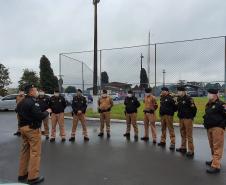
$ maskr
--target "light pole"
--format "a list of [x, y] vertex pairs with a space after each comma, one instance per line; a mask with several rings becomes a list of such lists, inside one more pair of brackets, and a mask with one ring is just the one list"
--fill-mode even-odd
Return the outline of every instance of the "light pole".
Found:
[[97, 29], [98, 31], [97, 26], [98, 28], [97, 23], [97, 4], [101, 1], [99, 0], [93, 0], [94, 8], [94, 62], [93, 79], [93, 94], [95, 97], [98, 93], [97, 80], [98, 80], [97, 69], [98, 52], [98, 34]]
[[163, 69], [163, 87], [165, 87], [165, 77], [166, 71], [167, 70]]
[[97, 4], [101, 1], [99, 0], [93, 0], [94, 10], [94, 62], [93, 67], [94, 65], [93, 74], [93, 111], [96, 112], [97, 112], [97, 105], [98, 95], [97, 97], [98, 93], [98, 89], [97, 85], [98, 77], [97, 73], [98, 73], [97, 65], [98, 55], [98, 38], [97, 19], [98, 21], [97, 16]]

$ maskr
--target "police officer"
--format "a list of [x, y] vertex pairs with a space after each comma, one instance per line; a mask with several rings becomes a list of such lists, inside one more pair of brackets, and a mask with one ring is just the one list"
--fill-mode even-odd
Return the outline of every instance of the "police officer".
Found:
[[160, 101], [160, 109], [159, 111], [161, 119], [162, 134], [160, 143], [158, 143], [158, 146], [165, 147], [166, 143], [166, 131], [168, 127], [171, 142], [170, 146], [170, 150], [175, 150], [175, 134], [173, 124], [173, 118], [175, 111], [176, 113], [177, 108], [176, 104], [172, 96], [170, 95], [169, 90], [167, 87], [163, 87], [162, 89]]
[[25, 182], [29, 184], [36, 184], [40, 182], [44, 181], [44, 177], [39, 176], [40, 163], [41, 153], [41, 132], [40, 127], [41, 129], [42, 120], [48, 116], [51, 111], [50, 109], [45, 110], [47, 111], [42, 112], [36, 100], [38, 93], [37, 89], [32, 85], [27, 85], [25, 88], [26, 96], [24, 100], [17, 105], [17, 109], [19, 118], [19, 125], [22, 137], [22, 145], [20, 154], [19, 173], [18, 182]]
[[218, 90], [216, 89], [212, 89], [208, 90], [208, 98], [209, 100], [206, 106], [204, 118], [204, 125], [207, 130], [207, 131], [209, 142], [210, 147], [212, 155], [212, 160], [210, 161], [205, 162], [207, 163], [205, 164], [209, 166], [209, 169], [207, 169], [207, 173], [213, 174], [218, 173], [220, 172], [221, 164], [221, 160], [223, 155], [224, 147], [224, 137], [226, 122], [226, 104], [222, 101], [219, 99]]
[[51, 97], [49, 105], [52, 110], [51, 118], [52, 124], [51, 137], [50, 142], [55, 142], [56, 132], [56, 127], [58, 123], [59, 125], [60, 131], [60, 135], [62, 139], [61, 141], [64, 142], [66, 141], [65, 137], [66, 137], [65, 131], [64, 116], [64, 110], [66, 107], [66, 101], [64, 97], [60, 95], [59, 91], [57, 88], [54, 92], [54, 96]]
[[127, 126], [126, 133], [124, 135], [128, 140], [130, 139], [130, 135], [131, 125], [131, 123], [134, 129], [134, 138], [136, 142], [138, 139], [138, 134], [137, 117], [137, 110], [140, 106], [140, 103], [135, 96], [134, 96], [132, 91], [130, 90], [129, 89], [127, 96], [124, 101], [125, 108], [126, 120]]
[[151, 131], [153, 140], [153, 144], [156, 144], [157, 137], [156, 126], [155, 124], [156, 120], [156, 116], [155, 111], [157, 110], [158, 106], [156, 99], [156, 97], [152, 95], [152, 88], [147, 88], [146, 90], [145, 88], [144, 106], [144, 131], [145, 129], [144, 137], [141, 138], [141, 140], [145, 141], [149, 141], [149, 126], [151, 127]]
[[[186, 90], [184, 86], [180, 86], [177, 88], [178, 92], [177, 104], [178, 108], [178, 114], [180, 126], [181, 140], [181, 147], [176, 149], [176, 151], [185, 154], [186, 152], [186, 156], [189, 157], [193, 157], [194, 155], [193, 133], [193, 120], [196, 115], [197, 111], [197, 109], [193, 99], [189, 96], [187, 95]], [[188, 146], [188, 151], [187, 148], [187, 144]]]
[[[17, 106], [25, 97], [24, 92], [23, 90], [20, 90], [19, 93], [16, 98], [16, 102]], [[18, 115], [17, 113], [18, 126], [17, 132], [14, 133], [15, 136], [21, 136], [21, 133], [19, 129], [19, 120]], [[15, 111], [17, 112], [17, 110]]]
[[76, 128], [77, 130], [78, 121], [80, 121], [82, 126], [84, 138], [84, 141], [89, 141], [87, 130], [86, 121], [85, 115], [87, 107], [87, 103], [86, 99], [82, 94], [82, 90], [80, 89], [77, 90], [77, 94], [73, 99], [72, 103], [73, 117], [73, 123], [71, 137], [69, 140], [70, 142], [74, 142], [75, 140]]
[[[45, 92], [44, 90], [40, 90], [39, 93], [39, 97], [38, 95], [37, 101], [39, 104], [40, 108], [42, 112], [48, 109], [49, 107], [50, 98], [46, 95], [45, 96]], [[45, 135], [47, 141], [49, 138], [49, 117], [45, 117], [47, 118], [43, 120], [44, 132], [43, 130], [42, 134]]]
[[102, 94], [98, 101], [98, 110], [100, 114], [100, 133], [98, 135], [99, 137], [103, 137], [104, 133], [104, 128], [106, 124], [106, 127], [107, 137], [110, 138], [110, 113], [111, 109], [113, 106], [113, 102], [111, 97], [107, 95], [107, 90], [104, 89], [102, 92]]

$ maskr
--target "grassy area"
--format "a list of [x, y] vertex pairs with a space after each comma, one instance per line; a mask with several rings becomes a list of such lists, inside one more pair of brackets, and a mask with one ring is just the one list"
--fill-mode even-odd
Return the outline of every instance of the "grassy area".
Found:
[[[204, 114], [205, 110], [205, 105], [207, 102], [208, 101], [206, 97], [196, 97], [198, 98], [194, 98], [195, 103], [198, 109], [198, 111], [196, 117], [194, 121], [194, 123], [198, 124], [202, 124], [203, 122], [203, 118], [202, 118]], [[119, 104], [117, 105], [116, 105], [112, 108], [111, 117], [113, 119], [125, 119], [124, 110], [124, 106], [123, 104]], [[99, 118], [99, 114], [92, 111], [92, 109], [88, 109], [87, 112], [87, 117]], [[141, 103], [141, 106], [138, 111], [138, 120], [142, 121], [143, 119], [143, 103]], [[159, 110], [157, 110], [157, 120], [160, 121], [159, 112]], [[177, 114], [175, 114], [174, 122], [178, 122]], [[158, 100], [158, 106], [159, 104], [159, 98]]]

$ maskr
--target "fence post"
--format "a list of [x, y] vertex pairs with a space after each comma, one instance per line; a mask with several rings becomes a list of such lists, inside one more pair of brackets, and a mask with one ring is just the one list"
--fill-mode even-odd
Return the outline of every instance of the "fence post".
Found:
[[82, 61], [82, 90], [84, 93], [84, 63]]
[[157, 63], [157, 44], [155, 44], [155, 80], [154, 85], [155, 83], [154, 88], [154, 93], [156, 96], [156, 92], [157, 80], [157, 65], [156, 67]]
[[102, 67], [102, 50], [100, 50], [100, 75], [99, 80], [100, 78], [99, 86], [100, 84], [100, 90], [99, 88], [100, 92], [101, 94], [102, 86], [102, 82], [101, 84], [102, 77], [101, 79]]
[[224, 71], [225, 75], [224, 84], [224, 100], [226, 100], [226, 36], [224, 36], [224, 44], [225, 42], [224, 51], [225, 56], [224, 61]]
[[60, 93], [62, 93], [62, 87], [63, 81], [61, 71], [61, 52], [59, 55], [59, 76], [58, 85]]

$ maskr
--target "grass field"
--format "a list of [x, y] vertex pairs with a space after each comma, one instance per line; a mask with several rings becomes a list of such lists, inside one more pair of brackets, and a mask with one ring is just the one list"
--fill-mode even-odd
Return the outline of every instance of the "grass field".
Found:
[[[203, 117], [205, 110], [205, 105], [207, 102], [208, 101], [206, 97], [196, 97], [198, 98], [194, 98], [194, 100], [198, 110], [197, 113], [196, 118], [195, 116], [194, 123], [197, 124], [202, 124], [203, 122]], [[114, 119], [119, 119], [124, 120], [125, 118], [124, 111], [124, 107], [126, 107], [122, 104], [118, 104], [113, 106], [111, 113], [111, 118]], [[99, 118], [99, 114], [92, 111], [92, 109], [88, 109], [87, 112], [87, 117]], [[141, 103], [141, 106], [138, 111], [138, 120], [141, 121], [143, 120], [143, 103]], [[174, 117], [174, 122], [178, 122], [177, 113], [176, 113]], [[160, 121], [159, 112], [159, 110], [157, 110], [157, 120]], [[159, 98], [158, 100], [158, 106], [159, 104]]]

